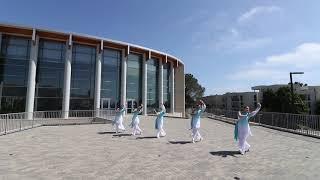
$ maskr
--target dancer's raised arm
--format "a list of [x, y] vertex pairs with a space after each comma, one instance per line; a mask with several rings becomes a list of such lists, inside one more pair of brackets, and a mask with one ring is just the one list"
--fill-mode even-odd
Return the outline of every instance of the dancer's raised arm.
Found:
[[201, 104], [201, 111], [203, 112], [206, 108], [206, 104], [201, 100], [199, 100]]
[[254, 116], [259, 112], [261, 108], [261, 104], [259, 103], [256, 105], [258, 106], [256, 110], [251, 112], [249, 115], [249, 117], [253, 117]]

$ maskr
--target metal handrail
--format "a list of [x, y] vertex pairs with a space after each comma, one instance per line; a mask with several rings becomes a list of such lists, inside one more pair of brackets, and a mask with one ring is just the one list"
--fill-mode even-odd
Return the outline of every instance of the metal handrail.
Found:
[[[249, 120], [252, 122], [254, 122], [258, 124], [263, 126], [275, 128], [297, 133], [302, 134], [313, 136], [320, 137], [320, 115], [293, 114], [289, 113], [267, 112], [260, 111], [255, 117], [254, 117]], [[212, 116], [212, 115], [220, 117], [224, 117], [228, 118], [237, 119], [238, 113], [238, 111], [227, 110], [215, 109], [207, 109], [208, 114]]]
[[[115, 114], [115, 110], [100, 109], [96, 110], [71, 110], [66, 112], [60, 111], [38, 111], [29, 113], [25, 112], [18, 113], [0, 114], [0, 135], [24, 130], [45, 125], [54, 125], [77, 124], [84, 124], [93, 123], [96, 118], [107, 119], [109, 120], [113, 118]], [[68, 114], [65, 118], [64, 114]]]

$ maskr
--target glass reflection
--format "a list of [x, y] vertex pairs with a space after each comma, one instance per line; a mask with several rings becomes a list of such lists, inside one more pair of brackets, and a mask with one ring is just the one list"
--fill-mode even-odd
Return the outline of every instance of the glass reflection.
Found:
[[101, 105], [102, 108], [109, 108], [114, 109], [119, 106], [120, 102], [120, 95], [121, 63], [121, 51], [109, 49], [105, 49], [103, 52], [101, 76], [101, 99], [105, 99], [106, 100], [101, 103], [105, 103], [108, 102], [108, 106], [104, 105], [104, 106]]
[[147, 62], [147, 113], [153, 113], [153, 109], [157, 109], [159, 107], [158, 96], [158, 74], [159, 60], [157, 59], [149, 59]]
[[70, 110], [89, 110], [93, 109], [94, 97], [95, 75], [95, 70], [96, 48], [86, 45], [74, 44], [72, 48], [72, 65], [71, 80], [70, 103]]
[[166, 108], [169, 113], [171, 110], [171, 102], [170, 104], [171, 98], [171, 92], [170, 75], [171, 71], [170, 68], [170, 64], [168, 61], [167, 63], [163, 63], [163, 101]]
[[130, 54], [128, 55], [127, 68], [127, 82], [126, 86], [127, 90], [127, 102], [130, 102], [131, 106], [128, 105], [128, 112], [131, 112], [132, 108], [136, 108], [137, 103], [138, 104], [141, 104], [142, 100], [142, 91], [141, 93], [142, 87], [142, 56], [140, 55], [134, 54]]
[[37, 66], [36, 84], [35, 99], [35, 111], [62, 110], [62, 101], [63, 93], [62, 93], [64, 77], [64, 73], [65, 49], [66, 47], [64, 42], [60, 42], [40, 39], [39, 46]]
[[19, 37], [7, 35], [2, 35], [2, 39], [0, 51], [0, 113], [4, 113], [21, 112], [25, 111], [25, 106], [27, 87], [28, 73], [30, 54], [30, 40], [26, 38]]

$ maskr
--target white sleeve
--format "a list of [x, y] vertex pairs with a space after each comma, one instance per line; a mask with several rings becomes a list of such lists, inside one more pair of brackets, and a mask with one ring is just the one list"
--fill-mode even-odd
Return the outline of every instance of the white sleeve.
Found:
[[202, 110], [203, 111], [205, 111], [206, 107], [205, 103], [204, 105], [203, 103]]
[[260, 105], [259, 108], [258, 106], [256, 110], [251, 112], [249, 115], [249, 117], [253, 117], [254, 116], [260, 111], [261, 107]]

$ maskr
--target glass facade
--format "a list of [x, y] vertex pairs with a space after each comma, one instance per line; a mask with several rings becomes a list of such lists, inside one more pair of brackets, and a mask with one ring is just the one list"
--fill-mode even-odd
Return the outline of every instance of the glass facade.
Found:
[[21, 112], [25, 112], [26, 94], [27, 90], [28, 74], [30, 54], [31, 41], [29, 39], [18, 37], [6, 35], [2, 35], [0, 58], [0, 112], [2, 113]]
[[[110, 109], [114, 109], [120, 106], [122, 99], [127, 102], [128, 114], [142, 103], [142, 97], [146, 113], [153, 113], [153, 109], [159, 108], [160, 97], [163, 97], [163, 101], [168, 111], [174, 108], [170, 107], [173, 93], [171, 86], [171, 63], [163, 63], [163, 78], [161, 83], [160, 77], [159, 59], [153, 58], [145, 61], [145, 55], [151, 50], [133, 45], [95, 38], [55, 32], [28, 28], [0, 25], [0, 114], [6, 113], [25, 112], [27, 96], [29, 75], [30, 71], [29, 66], [34, 67], [32, 75], [36, 77], [29, 84], [35, 87], [34, 92], [35, 93], [27, 97], [34, 98], [34, 111], [61, 111], [64, 103], [67, 103], [65, 107], [69, 106], [69, 110], [94, 110], [95, 93], [100, 92], [100, 107], [96, 108]], [[100, 58], [98, 46], [105, 43], [106, 48], [101, 51], [101, 89], [95, 92], [96, 78], [96, 64], [97, 52]], [[69, 89], [70, 85], [70, 90], [66, 95], [71, 99], [63, 99], [65, 90]], [[30, 58], [37, 57], [36, 64], [30, 64]], [[181, 106], [182, 98], [178, 97], [176, 101], [179, 103], [177, 107]], [[70, 84], [67, 85], [65, 80], [66, 74], [68, 79], [70, 78]], [[163, 84], [162, 94], [161, 96], [159, 87]], [[151, 55], [158, 54], [164, 54], [160, 52], [156, 53], [152, 51]], [[33, 103], [33, 99], [28, 99], [28, 104]], [[66, 60], [67, 56], [71, 56], [69, 60], [66, 65]], [[69, 45], [68, 36], [72, 40]], [[178, 86], [182, 85], [182, 82], [177, 82]], [[30, 112], [33, 107], [27, 107]], [[121, 79], [125, 80], [125, 84], [122, 83]], [[126, 94], [121, 94], [124, 89]], [[34, 39], [38, 41], [34, 45]], [[183, 73], [182, 70], [176, 73]], [[173, 56], [169, 60], [175, 59]], [[145, 79], [146, 84], [142, 83]], [[65, 84], [68, 88], [64, 89]], [[71, 69], [65, 69], [66, 66]], [[33, 89], [29, 92], [33, 93]], [[145, 75], [146, 79], [142, 76]]]
[[101, 75], [101, 108], [109, 108], [113, 109], [117, 107], [119, 107], [120, 101], [120, 93], [121, 71], [121, 51], [109, 49], [105, 49], [103, 52]]
[[96, 47], [88, 46], [86, 45], [74, 44], [72, 48], [72, 64], [71, 79], [70, 102], [70, 110], [93, 110], [94, 98], [95, 76], [95, 74]]
[[64, 77], [64, 69], [65, 55], [66, 51], [65, 50], [66, 46], [64, 42], [60, 42], [40, 39], [39, 45], [37, 67], [35, 99], [35, 111], [61, 110], [62, 108], [63, 89]]
[[147, 113], [152, 113], [153, 111], [153, 109], [157, 109], [159, 107], [158, 96], [159, 82], [158, 78], [159, 74], [159, 60], [157, 59], [152, 59], [152, 58], [147, 61]]
[[127, 85], [126, 83], [127, 94], [128, 112], [131, 112], [131, 108], [135, 108], [139, 104], [141, 104], [142, 100], [142, 56], [140, 55], [134, 54], [130, 54], [128, 55], [127, 66]]
[[167, 63], [163, 63], [163, 102], [168, 112], [170, 112], [171, 106], [170, 99], [171, 101], [171, 89], [170, 76], [171, 72], [170, 68], [170, 64], [169, 62]]

